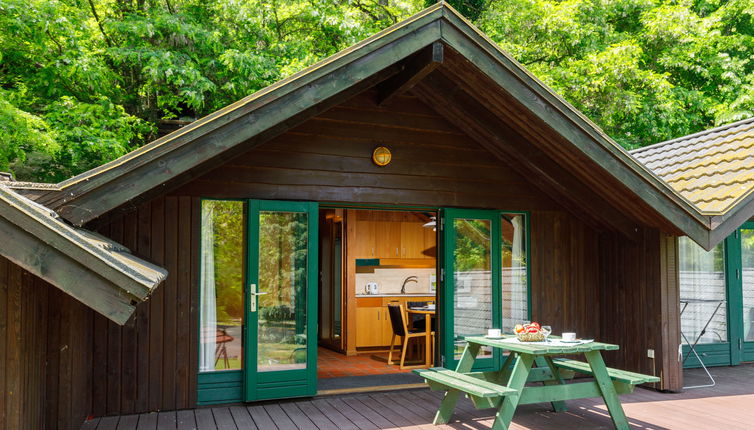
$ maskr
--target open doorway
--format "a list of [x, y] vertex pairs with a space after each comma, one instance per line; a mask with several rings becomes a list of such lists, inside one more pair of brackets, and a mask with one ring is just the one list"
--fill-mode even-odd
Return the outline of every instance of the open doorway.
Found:
[[[319, 284], [318, 359], [317, 368], [319, 392], [341, 392], [346, 390], [421, 383], [420, 379], [411, 373], [412, 368], [433, 366], [436, 354], [437, 324], [435, 320], [437, 281], [437, 213], [433, 211], [416, 211], [329, 208], [319, 210]], [[392, 341], [392, 361], [388, 361]], [[403, 343], [408, 342], [403, 356]]]

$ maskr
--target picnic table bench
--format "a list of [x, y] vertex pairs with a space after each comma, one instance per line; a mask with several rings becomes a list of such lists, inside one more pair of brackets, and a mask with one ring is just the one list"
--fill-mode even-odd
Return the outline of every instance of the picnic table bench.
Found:
[[[550, 402], [556, 412], [566, 411], [565, 400], [599, 397], [604, 399], [616, 428], [629, 429], [628, 423], [617, 395], [632, 392], [637, 384], [660, 382], [658, 377], [605, 367], [600, 350], [618, 350], [618, 345], [595, 342], [568, 346], [543, 343], [520, 343], [508, 338], [500, 339], [490, 339], [483, 337], [466, 337], [467, 344], [455, 370], [440, 368], [420, 369], [413, 371], [423, 377], [432, 390], [447, 391], [434, 420], [434, 424], [448, 423], [460, 394], [466, 395], [478, 409], [494, 408], [498, 410], [492, 428], [496, 430], [508, 429], [518, 404]], [[473, 365], [482, 346], [497, 348], [510, 352], [500, 370], [489, 372], [472, 372]], [[573, 383], [565, 383], [577, 373], [593, 376], [594, 381]], [[586, 358], [586, 362], [554, 356], [582, 353]], [[542, 386], [525, 386], [533, 382], [542, 382]]]

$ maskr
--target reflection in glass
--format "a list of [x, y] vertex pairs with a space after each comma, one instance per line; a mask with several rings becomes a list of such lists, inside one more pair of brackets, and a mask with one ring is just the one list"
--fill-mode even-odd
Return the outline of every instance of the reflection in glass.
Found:
[[306, 213], [262, 211], [259, 216], [259, 244], [258, 327], [258, 371], [268, 371], [298, 369], [306, 369], [306, 317], [307, 253], [308, 230]]
[[[454, 219], [455, 239], [454, 264], [454, 283], [455, 287], [454, 306], [454, 342], [456, 359], [460, 358], [466, 343], [464, 337], [474, 335], [484, 335], [492, 325], [492, 288], [491, 265], [491, 221], [479, 219]], [[491, 357], [491, 351], [487, 348], [483, 348], [478, 357]]]
[[[681, 316], [681, 329], [688, 341], [693, 343], [702, 330], [717, 306], [720, 300], [726, 300], [726, 288], [724, 268], [724, 249], [722, 243], [708, 252], [686, 237], [680, 237], [679, 242], [679, 273], [681, 308], [684, 308], [684, 300], [689, 300]], [[700, 344], [707, 343], [719, 343], [728, 341], [726, 304], [722, 304], [699, 341]]]
[[743, 337], [744, 341], [754, 341], [754, 230], [750, 229], [741, 229], [741, 236], [742, 276], [743, 320]]
[[243, 295], [244, 263], [244, 203], [237, 201], [218, 201], [204, 200], [202, 204], [201, 233], [200, 308], [200, 352], [199, 369], [203, 372], [218, 370], [241, 369], [242, 357], [242, 329], [244, 309]]
[[525, 225], [525, 219], [523, 214], [503, 214], [501, 225], [502, 238], [501, 243], [502, 250], [501, 254], [502, 264], [502, 307], [503, 331], [509, 331], [516, 325], [528, 319], [527, 268], [527, 249]]

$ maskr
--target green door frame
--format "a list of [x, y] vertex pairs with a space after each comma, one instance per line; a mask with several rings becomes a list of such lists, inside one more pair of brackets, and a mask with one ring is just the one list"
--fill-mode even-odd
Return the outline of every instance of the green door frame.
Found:
[[[318, 204], [314, 202], [303, 202], [256, 200], [250, 200], [249, 205], [248, 228], [247, 274], [245, 297], [246, 330], [244, 346], [244, 401], [254, 401], [271, 399], [312, 396], [316, 394], [317, 377], [316, 373], [317, 359], [317, 335], [316, 331], [317, 319], [318, 219]], [[259, 285], [259, 215], [261, 211], [295, 212], [307, 214], [307, 230], [308, 234], [306, 272], [306, 352], [307, 360], [305, 369], [286, 370], [263, 372], [257, 372], [258, 313], [250, 311], [250, 284]]]
[[[502, 328], [502, 310], [501, 301], [502, 297], [501, 276], [501, 239], [500, 235], [501, 215], [505, 212], [496, 210], [482, 210], [443, 208], [440, 213], [440, 220], [443, 262], [442, 263], [441, 289], [440, 346], [442, 366], [453, 369], [457, 363], [455, 356], [454, 326], [455, 308], [454, 262], [455, 246], [455, 228], [453, 223], [454, 219], [471, 219], [490, 220], [490, 228], [492, 299], [492, 328]], [[501, 355], [498, 350], [494, 348], [492, 358], [479, 359], [475, 361], [474, 370], [484, 371], [498, 369], [501, 364]]]

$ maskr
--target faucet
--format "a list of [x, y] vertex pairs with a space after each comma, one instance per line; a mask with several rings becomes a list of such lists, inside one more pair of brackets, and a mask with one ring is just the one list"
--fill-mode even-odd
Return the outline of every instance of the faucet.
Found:
[[405, 279], [404, 280], [401, 289], [401, 294], [405, 294], [405, 288], [407, 283], [411, 281], [419, 283], [418, 282], [418, 278], [415, 276], [410, 276]]

